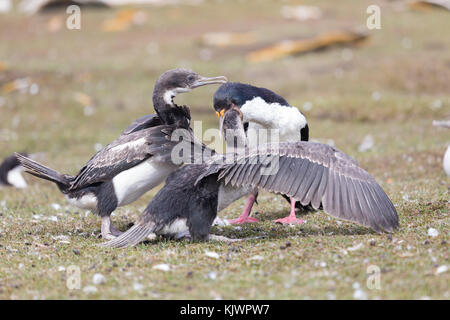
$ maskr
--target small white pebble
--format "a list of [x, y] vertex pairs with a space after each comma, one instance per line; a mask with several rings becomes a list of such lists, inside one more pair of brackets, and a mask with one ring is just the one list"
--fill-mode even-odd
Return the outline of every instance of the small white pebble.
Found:
[[135, 282], [137, 283], [133, 283], [133, 290], [138, 291], [140, 291], [144, 289], [144, 286], [142, 284]]
[[217, 259], [219, 258], [219, 254], [218, 254], [215, 252], [209, 251], [205, 251], [205, 255], [208, 257], [212, 258]]
[[443, 105], [441, 100], [437, 99], [438, 100], [434, 100], [431, 105], [431, 107], [433, 110], [440, 109], [442, 106]]
[[320, 267], [321, 267], [325, 268], [327, 265], [327, 263], [322, 261], [321, 263], [320, 261]]
[[332, 292], [327, 292], [326, 297], [328, 300], [336, 300], [336, 295]]
[[440, 234], [439, 233], [436, 229], [432, 228], [429, 228], [427, 232], [428, 236], [432, 237], [436, 237]]
[[357, 245], [347, 248], [347, 251], [356, 251], [362, 248], [363, 248], [364, 244], [363, 246], [363, 243], [358, 243]]
[[90, 294], [95, 293], [99, 290], [94, 286], [87, 286], [83, 288], [83, 292], [87, 294]]
[[228, 220], [217, 217], [216, 217], [214, 221], [213, 220], [213, 225], [222, 226], [226, 226], [231, 224], [228, 221]]
[[379, 101], [381, 99], [381, 95], [378, 91], [374, 91], [372, 94], [372, 99], [375, 101]]
[[66, 270], [64, 266], [59, 266], [58, 269], [58, 271], [65, 271]]
[[29, 87], [29, 92], [31, 95], [35, 95], [39, 92], [39, 88], [38, 84], [34, 83]]
[[443, 265], [439, 266], [436, 270], [435, 274], [438, 275], [442, 273], [444, 273], [448, 271], [448, 267], [446, 265]]
[[52, 206], [51, 207], [55, 210], [60, 210], [61, 209], [61, 205], [57, 204], [59, 203], [54, 203], [50, 205]]
[[373, 136], [369, 134], [370, 135], [366, 135], [361, 143], [358, 147], [358, 151], [361, 152], [365, 152], [370, 150], [374, 148], [375, 142]]
[[96, 285], [102, 284], [106, 282], [106, 278], [101, 274], [97, 273], [93, 275], [92, 282]]
[[84, 115], [87, 116], [91, 116], [95, 113], [95, 109], [91, 106], [88, 106], [84, 107]]
[[213, 271], [209, 272], [208, 271], [207, 277], [212, 280], [218, 279], [217, 278], [217, 272]]
[[308, 101], [304, 103], [302, 108], [303, 108], [304, 111], [309, 111], [313, 108], [313, 104], [310, 102]]
[[51, 216], [47, 219], [54, 222], [57, 222], [58, 221], [58, 217], [56, 216]]
[[366, 293], [362, 290], [360, 289], [358, 289], [354, 291], [353, 298], [359, 300], [367, 300], [368, 298], [367, 293]]
[[152, 268], [152, 269], [157, 270], [163, 271], [167, 272], [170, 271], [170, 265], [166, 264], [157, 264], [159, 265], [154, 265]]
[[255, 260], [260, 261], [264, 259], [263, 257], [259, 255], [256, 255], [252, 257], [251, 256], [250, 260]]

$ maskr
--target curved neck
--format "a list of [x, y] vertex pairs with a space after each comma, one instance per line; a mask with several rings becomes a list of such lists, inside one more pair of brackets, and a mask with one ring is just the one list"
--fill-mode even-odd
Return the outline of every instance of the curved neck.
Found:
[[172, 115], [174, 106], [176, 107], [173, 101], [173, 97], [169, 91], [163, 89], [157, 82], [154, 89], [152, 99], [154, 108], [156, 112], [161, 119], [163, 123], [169, 124], [173, 122], [173, 118]]

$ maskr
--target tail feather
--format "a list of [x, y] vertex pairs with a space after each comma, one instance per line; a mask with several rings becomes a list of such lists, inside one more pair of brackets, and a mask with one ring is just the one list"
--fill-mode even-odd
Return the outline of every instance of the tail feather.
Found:
[[25, 156], [15, 152], [15, 155], [18, 160], [25, 169], [27, 173], [31, 174], [39, 178], [51, 181], [57, 184], [60, 189], [67, 189], [70, 185], [71, 181], [70, 177], [66, 176], [31, 159]]
[[101, 244], [102, 247], [122, 248], [135, 246], [146, 238], [155, 231], [155, 223], [149, 223], [139, 222], [128, 230], [116, 238], [107, 242]]

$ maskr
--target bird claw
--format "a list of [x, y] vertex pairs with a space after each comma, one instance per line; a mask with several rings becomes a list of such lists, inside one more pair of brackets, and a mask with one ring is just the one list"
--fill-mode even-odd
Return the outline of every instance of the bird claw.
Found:
[[287, 217], [275, 220], [274, 221], [275, 223], [279, 223], [284, 225], [287, 224], [297, 224], [299, 225], [304, 223], [305, 222], [301, 219], [295, 218], [297, 217], [291, 217], [289, 216]]

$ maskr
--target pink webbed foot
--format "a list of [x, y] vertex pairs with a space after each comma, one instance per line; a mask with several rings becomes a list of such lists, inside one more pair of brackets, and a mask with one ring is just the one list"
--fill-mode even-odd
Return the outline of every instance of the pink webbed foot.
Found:
[[305, 222], [301, 219], [296, 218], [295, 211], [295, 199], [291, 198], [290, 200], [291, 204], [291, 210], [290, 215], [284, 218], [278, 219], [274, 221], [275, 223], [286, 224], [301, 224]]
[[279, 223], [284, 225], [285, 224], [303, 224], [304, 222], [303, 220], [295, 217], [289, 216], [287, 216], [287, 217], [275, 220], [274, 221], [275, 223]]
[[252, 223], [259, 222], [259, 220], [255, 218], [246, 216], [248, 217], [241, 217], [234, 219], [229, 220], [227, 221], [231, 224], [237, 224]]

